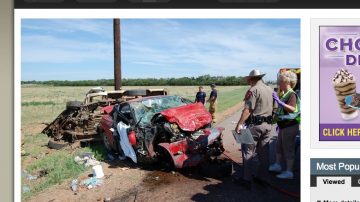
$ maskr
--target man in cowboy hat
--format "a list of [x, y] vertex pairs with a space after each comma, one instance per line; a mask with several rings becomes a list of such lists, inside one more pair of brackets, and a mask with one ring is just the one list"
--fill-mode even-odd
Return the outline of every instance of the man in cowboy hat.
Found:
[[272, 88], [265, 84], [262, 79], [266, 75], [257, 70], [252, 70], [245, 78], [250, 87], [245, 96], [244, 101], [245, 105], [235, 130], [238, 134], [242, 128], [243, 130], [246, 126], [250, 131], [254, 140], [254, 144], [242, 144], [241, 148], [243, 159], [243, 177], [241, 178], [234, 179], [235, 183], [242, 185], [246, 188], [250, 189], [253, 176], [252, 162], [256, 153], [260, 164], [259, 167], [259, 175], [255, 174], [257, 180], [266, 181], [268, 162], [268, 148], [270, 136], [273, 106]]

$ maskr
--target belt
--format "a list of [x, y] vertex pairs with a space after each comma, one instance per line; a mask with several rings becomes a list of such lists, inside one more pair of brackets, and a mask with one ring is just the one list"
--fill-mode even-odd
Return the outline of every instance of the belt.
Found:
[[295, 120], [289, 120], [287, 121], [278, 121], [277, 124], [278, 125], [280, 129], [285, 128], [298, 124], [299, 123]]
[[245, 123], [248, 125], [260, 125], [265, 122], [265, 123], [272, 124], [272, 116], [256, 116], [250, 115], [248, 119], [247, 119]]

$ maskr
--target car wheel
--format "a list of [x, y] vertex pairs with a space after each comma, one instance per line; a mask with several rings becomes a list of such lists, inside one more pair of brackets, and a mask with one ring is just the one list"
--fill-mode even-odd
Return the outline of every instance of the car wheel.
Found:
[[48, 145], [48, 147], [52, 149], [56, 149], [59, 150], [69, 146], [70, 144], [67, 142], [62, 141], [64, 140], [59, 141], [49, 140]]
[[145, 96], [147, 95], [146, 90], [127, 90], [125, 93], [126, 96]]
[[158, 158], [158, 162], [161, 166], [162, 167], [170, 171], [174, 169], [175, 167], [174, 162], [172, 158], [168, 152], [168, 151], [161, 147], [158, 147], [158, 151], [157, 153], [159, 154]]
[[114, 151], [110, 144], [110, 143], [104, 131], [102, 130], [100, 130], [99, 133], [103, 141], [105, 147], [108, 152], [112, 152]]
[[66, 104], [66, 109], [75, 110], [81, 109], [79, 108], [82, 106], [82, 102], [78, 101], [68, 101]]

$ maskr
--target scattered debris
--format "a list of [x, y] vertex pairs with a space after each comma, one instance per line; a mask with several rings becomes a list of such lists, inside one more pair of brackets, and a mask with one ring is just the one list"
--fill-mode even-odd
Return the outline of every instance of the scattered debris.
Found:
[[112, 176], [113, 176], [112, 172], [111, 174], [107, 175], [106, 174], [104, 178], [107, 179], [108, 179]]
[[77, 183], [78, 185], [78, 181], [79, 180], [76, 179], [72, 180], [71, 185], [71, 187], [72, 191], [76, 192], [78, 188]]
[[130, 169], [128, 167], [124, 167], [120, 169], [123, 171], [128, 170]]
[[159, 179], [158, 175], [156, 178], [155, 176], [155, 180], [158, 181]]
[[86, 166], [84, 167], [97, 166], [95, 165], [100, 165], [100, 162], [96, 160], [93, 154], [91, 153], [84, 153], [78, 156], [75, 156], [74, 161], [79, 164], [84, 165]]
[[126, 159], [126, 156], [119, 155], [118, 158], [118, 159], [122, 161]]
[[25, 150], [21, 150], [21, 156], [29, 156], [31, 154], [25, 151]]
[[92, 167], [93, 171], [93, 176], [97, 178], [101, 178], [104, 177], [104, 173], [101, 165], [96, 165]]
[[91, 189], [97, 186], [98, 186], [102, 185], [103, 181], [103, 180], [95, 178], [97, 177], [92, 177], [90, 178], [89, 178], [85, 180], [84, 180], [79, 184], [85, 186], [89, 189]]
[[36, 180], [37, 178], [37, 176], [34, 176], [29, 174], [27, 177], [27, 179], [31, 181], [32, 180]]
[[22, 177], [24, 177], [28, 180], [31, 181], [31, 180], [35, 180], [39, 177], [34, 175], [29, 174], [26, 170], [23, 170], [22, 173]]
[[115, 159], [113, 155], [109, 153], [107, 154], [107, 158], [109, 161], [113, 161]]
[[28, 186], [24, 185], [22, 187], [22, 193], [26, 193], [30, 192], [30, 188]]
[[110, 197], [106, 197], [104, 200], [104, 202], [110, 202], [111, 200], [111, 198]]
[[42, 170], [41, 169], [38, 173], [38, 177], [43, 177], [47, 175], [48, 174], [48, 170], [46, 169]]

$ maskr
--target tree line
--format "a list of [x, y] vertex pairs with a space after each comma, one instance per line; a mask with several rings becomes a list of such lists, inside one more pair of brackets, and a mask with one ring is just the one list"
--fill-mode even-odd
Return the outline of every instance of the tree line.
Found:
[[[122, 78], [122, 86], [193, 86], [208, 85], [214, 83], [217, 85], [224, 86], [247, 85], [245, 78], [240, 76], [236, 77], [237, 76], [216, 76], [205, 75], [197, 77], [191, 77], [169, 78], [142, 78], [132, 79]], [[36, 84], [56, 86], [114, 86], [114, 79], [100, 79], [98, 80], [81, 80], [77, 81], [61, 80], [37, 81], [34, 80], [30, 81], [21, 81], [21, 84]]]

